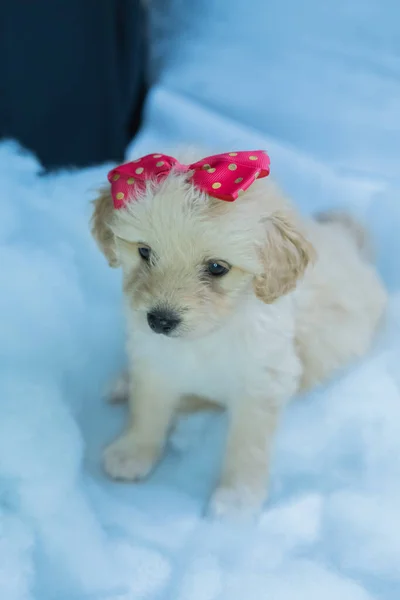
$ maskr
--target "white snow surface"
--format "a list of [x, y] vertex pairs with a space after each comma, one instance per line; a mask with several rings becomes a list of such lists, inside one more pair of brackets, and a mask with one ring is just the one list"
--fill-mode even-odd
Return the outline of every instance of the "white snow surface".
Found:
[[89, 235], [90, 202], [111, 165], [44, 176], [37, 161], [11, 141], [0, 144], [0, 594], [2, 600], [393, 600], [400, 598], [400, 235], [400, 215], [398, 161], [400, 145], [400, 10], [397, 0], [303, 0], [218, 0], [153, 0], [153, 90], [148, 100], [143, 130], [129, 148], [128, 157], [167, 149], [176, 143], [201, 144], [211, 151], [268, 148], [274, 175], [303, 212], [342, 205], [365, 218], [375, 236], [378, 266], [391, 293], [387, 323], [370, 355], [324, 388], [290, 405], [276, 441], [270, 500], [257, 527], [237, 527], [204, 520], [204, 508], [216, 478], [223, 441], [224, 419], [209, 415], [195, 416], [181, 423], [159, 468], [147, 482], [135, 485], [113, 483], [104, 476], [100, 462], [101, 449], [121, 430], [127, 409], [105, 403], [107, 384], [124, 364], [124, 340], [119, 273], [108, 268]]

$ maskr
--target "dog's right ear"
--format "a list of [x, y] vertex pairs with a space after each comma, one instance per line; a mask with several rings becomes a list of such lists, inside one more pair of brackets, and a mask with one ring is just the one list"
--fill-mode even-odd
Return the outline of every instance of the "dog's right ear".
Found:
[[100, 191], [98, 198], [94, 202], [94, 210], [91, 221], [91, 231], [100, 249], [107, 259], [110, 266], [115, 268], [120, 265], [117, 254], [114, 234], [111, 228], [114, 212], [113, 200], [109, 189], [105, 188]]

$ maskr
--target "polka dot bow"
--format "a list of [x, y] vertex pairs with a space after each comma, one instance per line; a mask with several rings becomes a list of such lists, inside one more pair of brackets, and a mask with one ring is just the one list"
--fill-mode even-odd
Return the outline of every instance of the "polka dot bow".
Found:
[[270, 172], [270, 160], [266, 152], [262, 151], [233, 152], [211, 156], [189, 165], [183, 165], [174, 158], [163, 154], [150, 154], [132, 162], [126, 163], [115, 168], [109, 172], [108, 179], [111, 184], [111, 191], [115, 208], [120, 209], [128, 202], [135, 199], [136, 193], [145, 190], [146, 182], [150, 180], [158, 182], [166, 178], [172, 171], [176, 173], [190, 173], [188, 180], [199, 189], [211, 196], [229, 202], [235, 201], [241, 193], [245, 191], [253, 184], [256, 179], [268, 176]]

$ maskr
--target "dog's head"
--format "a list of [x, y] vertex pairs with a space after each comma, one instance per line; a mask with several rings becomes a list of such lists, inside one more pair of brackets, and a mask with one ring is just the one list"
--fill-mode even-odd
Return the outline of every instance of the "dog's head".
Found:
[[148, 185], [147, 191], [121, 209], [115, 211], [109, 190], [104, 190], [96, 200], [91, 231], [112, 267], [122, 266], [124, 278], [124, 290], [130, 308], [136, 316], [136, 324], [171, 337], [194, 337], [203, 335], [219, 327], [252, 293], [265, 303], [271, 303], [294, 288], [313, 256], [314, 250], [301, 231], [294, 214], [271, 182], [257, 181], [238, 201], [230, 203], [210, 197], [196, 189], [186, 181], [183, 175], [172, 174], [156, 187]]

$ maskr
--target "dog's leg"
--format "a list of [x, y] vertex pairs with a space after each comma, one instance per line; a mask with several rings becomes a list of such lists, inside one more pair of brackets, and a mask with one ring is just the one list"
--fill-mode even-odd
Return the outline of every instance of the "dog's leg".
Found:
[[126, 432], [106, 449], [104, 456], [104, 466], [107, 473], [115, 479], [128, 480], [138, 480], [147, 476], [158, 460], [163, 450], [171, 421], [180, 397], [172, 388], [169, 383], [148, 365], [141, 363], [135, 365], [130, 384], [129, 405], [131, 415], [129, 428]]
[[232, 412], [230, 428], [228, 432], [226, 455], [219, 484], [212, 497], [209, 509], [210, 515], [217, 518], [251, 518], [258, 515], [267, 496], [271, 444], [279, 416], [281, 403], [263, 398], [244, 397], [235, 407]]

